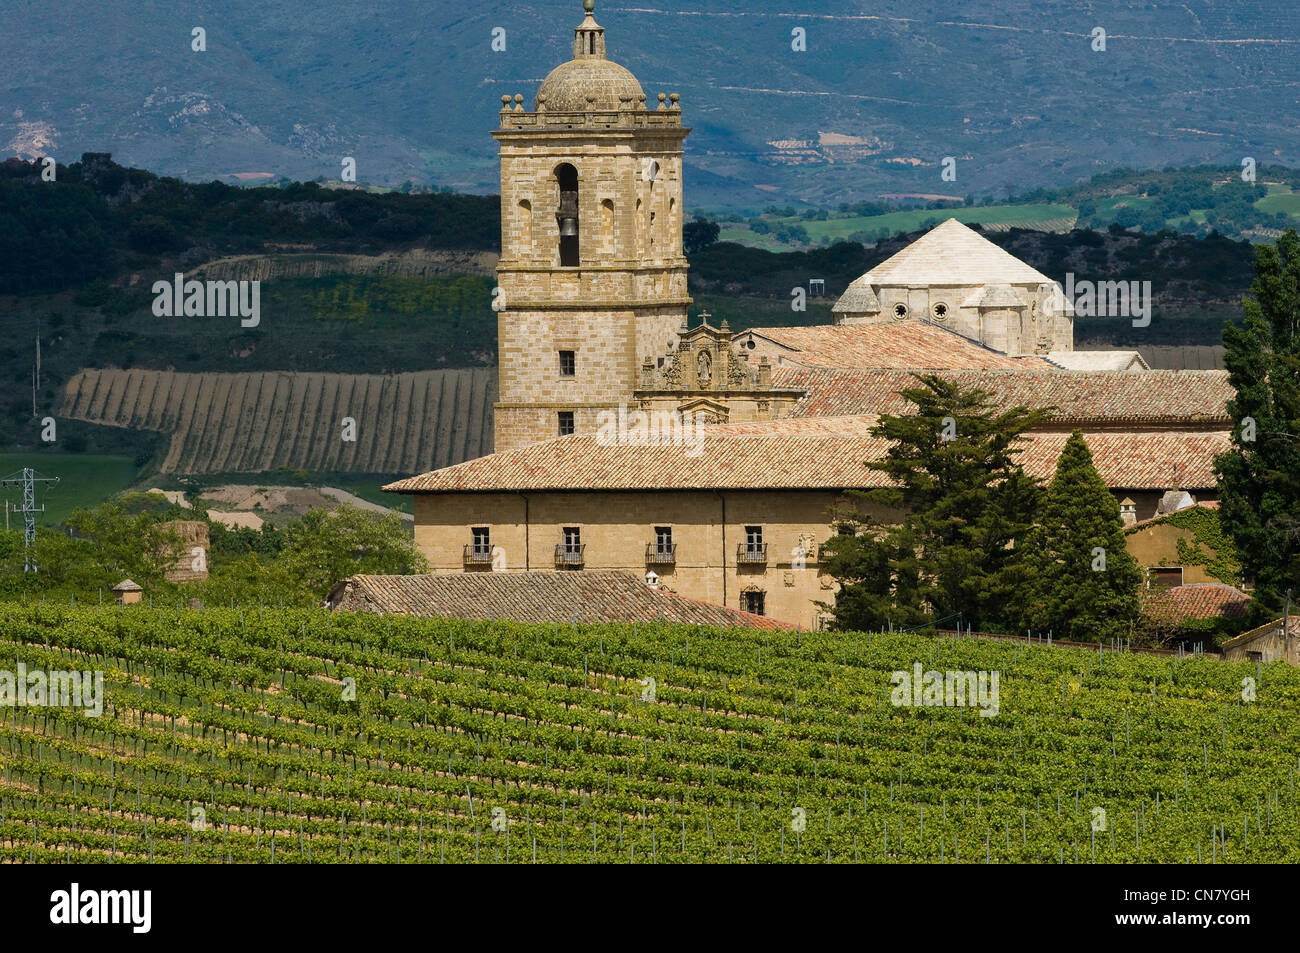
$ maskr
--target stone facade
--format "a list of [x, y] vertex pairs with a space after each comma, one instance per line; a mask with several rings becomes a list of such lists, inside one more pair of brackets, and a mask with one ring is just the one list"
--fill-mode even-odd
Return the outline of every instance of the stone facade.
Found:
[[[845, 500], [838, 491], [734, 491], [522, 493], [470, 493], [414, 496], [415, 542], [435, 573], [554, 570], [567, 567], [575, 571], [613, 569], [657, 574], [661, 588], [692, 598], [746, 611], [756, 610], [785, 623], [816, 629], [822, 614], [814, 603], [834, 601], [834, 583], [819, 571], [819, 548], [832, 532], [828, 511]], [[566, 528], [579, 530], [582, 562], [557, 562], [557, 547], [563, 547]], [[475, 529], [486, 529], [493, 559], [471, 564], [467, 552]], [[672, 562], [660, 558], [656, 529], [671, 529]], [[749, 529], [760, 529], [763, 557], [750, 559]], [[870, 505], [866, 510], [879, 519], [891, 518], [887, 511]]]
[[832, 310], [837, 324], [873, 324], [913, 320], [928, 321], [999, 352], [1014, 356], [1073, 351], [1073, 310], [1057, 284], [954, 219], [949, 219], [851, 284]]
[[589, 14], [575, 32], [574, 59], [558, 68], [544, 81], [532, 112], [524, 109], [522, 95], [503, 97], [500, 128], [495, 131], [501, 162], [502, 254], [498, 267], [499, 400], [495, 409], [495, 448], [497, 452], [561, 434], [562, 415], [571, 415], [576, 433], [591, 431], [597, 412], [630, 400], [643, 357], [655, 360], [672, 352], [691, 301], [687, 289], [687, 263], [682, 245], [683, 140], [690, 130], [682, 128], [678, 96], [660, 95], [657, 108], [650, 108], [632, 74], [605, 59], [604, 31]]
[[1224, 660], [1232, 662], [1271, 662], [1281, 660], [1293, 665], [1300, 665], [1300, 617], [1289, 616], [1284, 630], [1282, 618], [1242, 634], [1224, 643], [1222, 649]]

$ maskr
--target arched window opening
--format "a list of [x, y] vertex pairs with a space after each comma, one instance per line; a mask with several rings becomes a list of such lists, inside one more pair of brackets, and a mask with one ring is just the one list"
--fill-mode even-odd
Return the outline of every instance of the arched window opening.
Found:
[[523, 199], [518, 202], [518, 222], [521, 251], [524, 256], [528, 256], [532, 246], [533, 237], [532, 230], [532, 211], [531, 200]]
[[566, 163], [559, 166], [555, 173], [559, 187], [560, 197], [558, 210], [560, 265], [564, 267], [577, 267], [580, 262], [579, 231], [578, 175], [574, 165]]
[[614, 202], [608, 198], [601, 202], [602, 216], [602, 246], [606, 254], [614, 254], [614, 225], [615, 211]]

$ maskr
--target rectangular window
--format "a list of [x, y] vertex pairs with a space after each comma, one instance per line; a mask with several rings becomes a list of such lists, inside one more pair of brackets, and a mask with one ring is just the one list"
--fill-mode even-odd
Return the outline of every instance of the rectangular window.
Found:
[[741, 610], [759, 615], [765, 615], [765, 593], [760, 591], [747, 591], [741, 593]]
[[746, 526], [745, 530], [746, 534], [746, 547], [747, 551], [755, 553], [763, 551], [763, 531], [761, 526]]
[[566, 377], [572, 377], [576, 375], [576, 355], [574, 351], [570, 350], [560, 350], [559, 355], [560, 375]]
[[580, 528], [576, 527], [565, 527], [563, 530], [564, 550], [567, 554], [574, 555], [581, 552], [581, 539]]
[[560, 436], [565, 436], [575, 434], [575, 421], [574, 412], [570, 411], [562, 411], [558, 413], [558, 431]]
[[486, 527], [476, 527], [472, 529], [472, 547], [473, 553], [477, 556], [491, 556], [490, 530]]
[[656, 551], [658, 555], [668, 555], [672, 553], [673, 549], [672, 527], [658, 526], [655, 529], [655, 541]]
[[1183, 586], [1183, 572], [1182, 567], [1151, 567], [1148, 571], [1150, 575], [1150, 586], [1156, 588], [1171, 588]]

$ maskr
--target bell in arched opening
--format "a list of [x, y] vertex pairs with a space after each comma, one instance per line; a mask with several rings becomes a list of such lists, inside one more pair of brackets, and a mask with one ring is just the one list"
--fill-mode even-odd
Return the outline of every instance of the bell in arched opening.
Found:
[[579, 265], [579, 224], [578, 179], [577, 171], [573, 165], [566, 163], [558, 167], [555, 174], [559, 185], [560, 197], [559, 206], [556, 213], [559, 226], [560, 246], [560, 263], [562, 267], [575, 267]]

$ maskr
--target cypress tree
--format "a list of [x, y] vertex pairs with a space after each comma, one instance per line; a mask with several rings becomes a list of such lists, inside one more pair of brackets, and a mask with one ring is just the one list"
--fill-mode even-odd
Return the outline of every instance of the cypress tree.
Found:
[[1024, 581], [1023, 537], [1032, 527], [1040, 489], [1024, 472], [1017, 459], [1025, 432], [1044, 418], [1046, 411], [1017, 407], [995, 412], [988, 393], [977, 389], [963, 390], [955, 381], [933, 374], [916, 375], [920, 385], [899, 391], [916, 409], [912, 415], [883, 415], [871, 434], [892, 444], [887, 454], [865, 465], [889, 477], [891, 486], [852, 494], [856, 500], [886, 508], [893, 516], [880, 524], [865, 517], [860, 506], [843, 507], [836, 516], [844, 522], [867, 528], [865, 534], [832, 537], [822, 548], [826, 571], [842, 585], [833, 611], [836, 629], [879, 628], [887, 623], [910, 625], [947, 618], [967, 624], [997, 626], [1007, 621]]
[[1241, 556], [1243, 576], [1254, 580], [1255, 591], [1251, 606], [1252, 623], [1260, 624], [1280, 615], [1286, 591], [1300, 580], [1300, 236], [1288, 228], [1274, 246], [1260, 245], [1256, 252], [1256, 278], [1244, 303], [1244, 321], [1224, 328], [1225, 362], [1235, 394], [1228, 407], [1233, 423], [1233, 448], [1215, 459], [1221, 503], [1221, 523]]
[[1120, 507], [1093, 464], [1092, 455], [1081, 432], [1075, 430], [1067, 440], [1043, 499], [1039, 526], [1028, 536], [1027, 547], [1031, 571], [1021, 603], [1024, 627], [1054, 631], [1058, 637], [1082, 641], [1103, 641], [1115, 637], [1130, 637], [1140, 610], [1138, 590], [1144, 580], [1142, 570], [1126, 549]]

